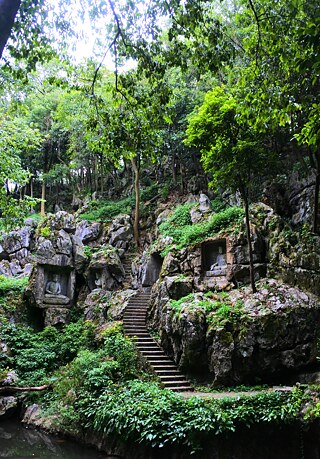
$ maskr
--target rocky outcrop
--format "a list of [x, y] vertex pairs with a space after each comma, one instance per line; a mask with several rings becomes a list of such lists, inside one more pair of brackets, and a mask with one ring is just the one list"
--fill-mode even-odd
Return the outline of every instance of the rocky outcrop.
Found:
[[150, 326], [160, 331], [161, 344], [182, 370], [200, 375], [206, 373], [217, 384], [254, 383], [260, 381], [274, 381], [290, 373], [309, 366], [316, 362], [320, 319], [320, 303], [314, 295], [304, 293], [300, 290], [270, 279], [258, 282], [258, 292], [253, 295], [248, 287], [231, 291], [226, 295], [197, 293], [190, 295], [179, 301], [172, 301], [172, 294], [165, 283], [158, 282], [153, 290], [152, 303], [148, 321]]
[[129, 215], [124, 214], [118, 216], [114, 218], [110, 227], [107, 235], [108, 239], [108, 243], [112, 246], [117, 248], [121, 250], [123, 254], [129, 248], [131, 243], [133, 240], [133, 229], [131, 219]]
[[6, 276], [21, 276], [28, 275], [30, 272], [32, 267], [33, 257], [31, 252], [33, 249], [33, 242], [36, 224], [33, 220], [28, 219], [26, 226], [18, 230], [11, 231], [7, 234], [3, 234], [0, 246], [0, 274]]
[[[73, 215], [61, 211], [56, 214], [47, 218], [38, 228], [34, 243], [36, 255], [34, 268], [31, 275], [28, 290], [28, 295], [32, 304], [43, 310], [45, 325], [59, 325], [68, 322], [70, 307], [76, 304], [77, 297], [76, 276], [82, 276], [86, 281], [88, 293], [95, 291], [103, 291], [106, 296], [108, 292], [121, 286], [125, 274], [117, 249], [108, 244], [98, 245], [101, 231], [101, 224], [83, 222], [77, 223]], [[85, 302], [85, 315], [92, 317], [92, 304], [94, 295], [90, 295]], [[123, 216], [118, 222], [117, 229], [120, 240], [120, 229], [124, 227], [126, 232], [129, 225], [128, 220]], [[87, 252], [84, 243], [93, 243], [99, 247], [92, 247]], [[98, 321], [102, 320], [102, 315], [97, 311]], [[118, 241], [113, 232], [113, 241]]]

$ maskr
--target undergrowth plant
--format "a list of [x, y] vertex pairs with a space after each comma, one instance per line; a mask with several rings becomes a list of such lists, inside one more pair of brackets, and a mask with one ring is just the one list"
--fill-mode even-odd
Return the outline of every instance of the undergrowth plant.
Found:
[[222, 231], [230, 231], [232, 227], [242, 221], [244, 216], [244, 210], [238, 207], [230, 207], [215, 214], [214, 213], [208, 221], [195, 224], [192, 224], [190, 214], [190, 210], [193, 206], [193, 204], [184, 204], [184, 205], [177, 207], [173, 214], [164, 222], [159, 227], [160, 233], [164, 235], [172, 238], [172, 243], [163, 251], [162, 256], [166, 255], [172, 248], [175, 244], [177, 251], [189, 245], [195, 244]]
[[244, 303], [240, 300], [232, 301], [226, 292], [215, 293], [213, 292], [207, 292], [202, 298], [196, 293], [191, 293], [188, 295], [177, 300], [170, 300], [169, 304], [178, 316], [182, 309], [191, 310], [197, 308], [201, 308], [206, 314], [206, 319], [209, 326], [216, 327], [220, 327], [227, 323], [235, 324], [241, 320], [242, 322], [248, 319], [247, 315], [244, 308]]

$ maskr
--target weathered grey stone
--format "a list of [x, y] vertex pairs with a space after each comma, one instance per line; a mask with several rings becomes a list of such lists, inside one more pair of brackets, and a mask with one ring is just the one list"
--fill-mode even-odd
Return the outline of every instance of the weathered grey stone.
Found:
[[99, 236], [101, 228], [101, 224], [96, 222], [92, 223], [87, 222], [86, 220], [82, 220], [77, 225], [75, 234], [84, 244], [97, 240]]
[[[274, 280], [267, 279], [257, 282], [258, 293], [252, 294], [250, 287], [229, 291], [226, 307], [231, 311], [238, 304], [243, 304], [239, 317], [232, 319], [230, 315], [225, 318], [217, 313], [217, 306], [214, 302], [222, 302], [221, 297], [217, 295], [210, 300], [199, 293], [179, 306], [178, 310], [170, 306], [167, 279], [155, 285], [152, 292], [148, 324], [159, 330], [163, 347], [186, 372], [191, 371], [199, 374], [207, 369], [216, 384], [225, 384], [254, 383], [258, 381], [272, 381], [280, 375], [285, 375], [289, 372], [298, 371], [315, 363], [317, 356], [317, 343], [319, 338], [320, 304], [316, 297]], [[213, 302], [212, 307], [207, 310], [202, 304], [203, 300]], [[193, 359], [193, 352], [197, 357]]]
[[125, 274], [124, 269], [119, 256], [117, 252], [111, 248], [111, 250], [106, 247], [93, 254], [89, 265], [89, 269], [106, 269], [119, 280], [123, 278]]
[[111, 292], [101, 289], [95, 289], [86, 297], [84, 305], [84, 315], [86, 320], [90, 320], [95, 322], [101, 326], [106, 320], [106, 312], [110, 305]]
[[171, 212], [170, 209], [166, 209], [162, 211], [159, 213], [156, 219], [156, 225], [158, 226], [162, 223], [166, 221]]
[[17, 411], [18, 407], [18, 400], [16, 397], [12, 396], [3, 396], [5, 397], [0, 397], [0, 417], [5, 417], [9, 416], [13, 414]]
[[203, 217], [203, 213], [196, 207], [192, 207], [190, 211], [190, 215], [192, 223], [195, 224], [201, 221]]
[[12, 231], [7, 235], [4, 236], [2, 245], [5, 252], [11, 254], [20, 250], [24, 248], [28, 249], [30, 245], [31, 231], [30, 227], [24, 227], [18, 230]]
[[166, 287], [169, 294], [170, 298], [177, 300], [187, 295], [192, 292], [193, 285], [193, 281], [191, 277], [177, 276], [170, 276], [172, 277], [167, 276], [165, 279]]
[[74, 233], [76, 229], [76, 221], [74, 215], [68, 213], [64, 211], [59, 211], [48, 219], [48, 224], [52, 230], [57, 230], [55, 231], [63, 230], [67, 232], [68, 233]]
[[122, 249], [128, 249], [129, 245], [133, 238], [133, 228], [131, 223], [131, 219], [129, 215], [124, 214], [117, 217], [113, 220], [112, 224], [109, 229], [108, 236], [109, 240], [109, 244], [115, 247], [118, 247]]
[[83, 272], [88, 263], [89, 262], [84, 250], [84, 246], [80, 238], [76, 235], [75, 234], [72, 238], [73, 249], [74, 265], [77, 272]]
[[53, 307], [45, 309], [45, 321], [44, 319], [45, 326], [61, 326], [66, 324], [69, 322], [70, 310], [66, 308]]
[[6, 260], [0, 262], [0, 275], [2, 275], [8, 277], [12, 276], [12, 272], [10, 266], [10, 262]]
[[205, 213], [211, 211], [211, 203], [208, 197], [208, 196], [203, 193], [200, 194], [199, 203], [199, 210], [201, 213]]
[[16, 384], [18, 380], [19, 379], [17, 374], [14, 370], [10, 370], [7, 374], [5, 378], [1, 381], [1, 386], [11, 386], [16, 385]]
[[149, 256], [139, 268], [139, 278], [143, 287], [151, 286], [158, 280], [160, 273], [162, 267], [163, 259], [158, 253], [154, 253]]
[[110, 299], [108, 313], [108, 317], [113, 320], [122, 320], [124, 311], [127, 305], [129, 300], [137, 294], [137, 290], [127, 289], [116, 292], [113, 292]]
[[72, 240], [69, 234], [63, 229], [61, 229], [58, 233], [54, 240], [54, 246], [57, 254], [67, 255], [68, 257], [72, 257], [73, 253], [73, 249]]

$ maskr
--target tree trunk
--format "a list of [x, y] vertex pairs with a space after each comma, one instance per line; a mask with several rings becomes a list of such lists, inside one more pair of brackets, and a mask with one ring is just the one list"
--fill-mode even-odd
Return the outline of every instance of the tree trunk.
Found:
[[320, 181], [320, 152], [317, 152], [316, 157], [316, 178], [314, 196], [314, 200], [313, 231], [316, 235], [319, 231], [318, 227], [319, 213], [319, 201]]
[[249, 207], [248, 198], [246, 193], [244, 192], [243, 194], [241, 193], [244, 200], [245, 206], [245, 211], [246, 229], [248, 245], [249, 254], [250, 276], [250, 281], [253, 293], [256, 293], [257, 290], [255, 285], [254, 274], [254, 268], [253, 257], [252, 246], [250, 228]]
[[100, 161], [100, 179], [101, 181], [100, 186], [101, 193], [103, 196], [104, 190], [104, 169], [103, 171], [104, 167], [103, 154], [101, 154]]
[[41, 205], [41, 212], [40, 212], [42, 217], [46, 216], [45, 215], [45, 204], [46, 190], [46, 186], [44, 180], [42, 184], [42, 188]]
[[20, 6], [22, 0], [0, 0], [0, 58], [2, 57], [3, 51], [8, 39], [9, 39], [14, 22], [16, 16]]
[[30, 182], [30, 196], [32, 199], [34, 194], [33, 189], [33, 177], [31, 177]]
[[137, 246], [138, 247], [140, 246], [139, 231], [140, 208], [140, 176], [138, 162], [138, 156], [136, 157], [131, 159], [132, 168], [134, 173], [134, 179], [135, 201], [134, 223], [134, 239]]

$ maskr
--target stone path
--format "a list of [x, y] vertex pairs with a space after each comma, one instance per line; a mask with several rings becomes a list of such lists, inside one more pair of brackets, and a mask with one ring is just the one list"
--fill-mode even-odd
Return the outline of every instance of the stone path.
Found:
[[186, 392], [190, 393], [194, 390], [185, 377], [177, 368], [173, 361], [168, 358], [160, 346], [154, 340], [149, 333], [146, 326], [146, 317], [150, 296], [148, 293], [138, 292], [138, 294], [130, 299], [124, 313], [123, 326], [124, 324], [124, 331], [127, 336], [134, 337], [138, 349], [148, 362], [155, 373], [159, 378], [163, 386], [176, 392]]

